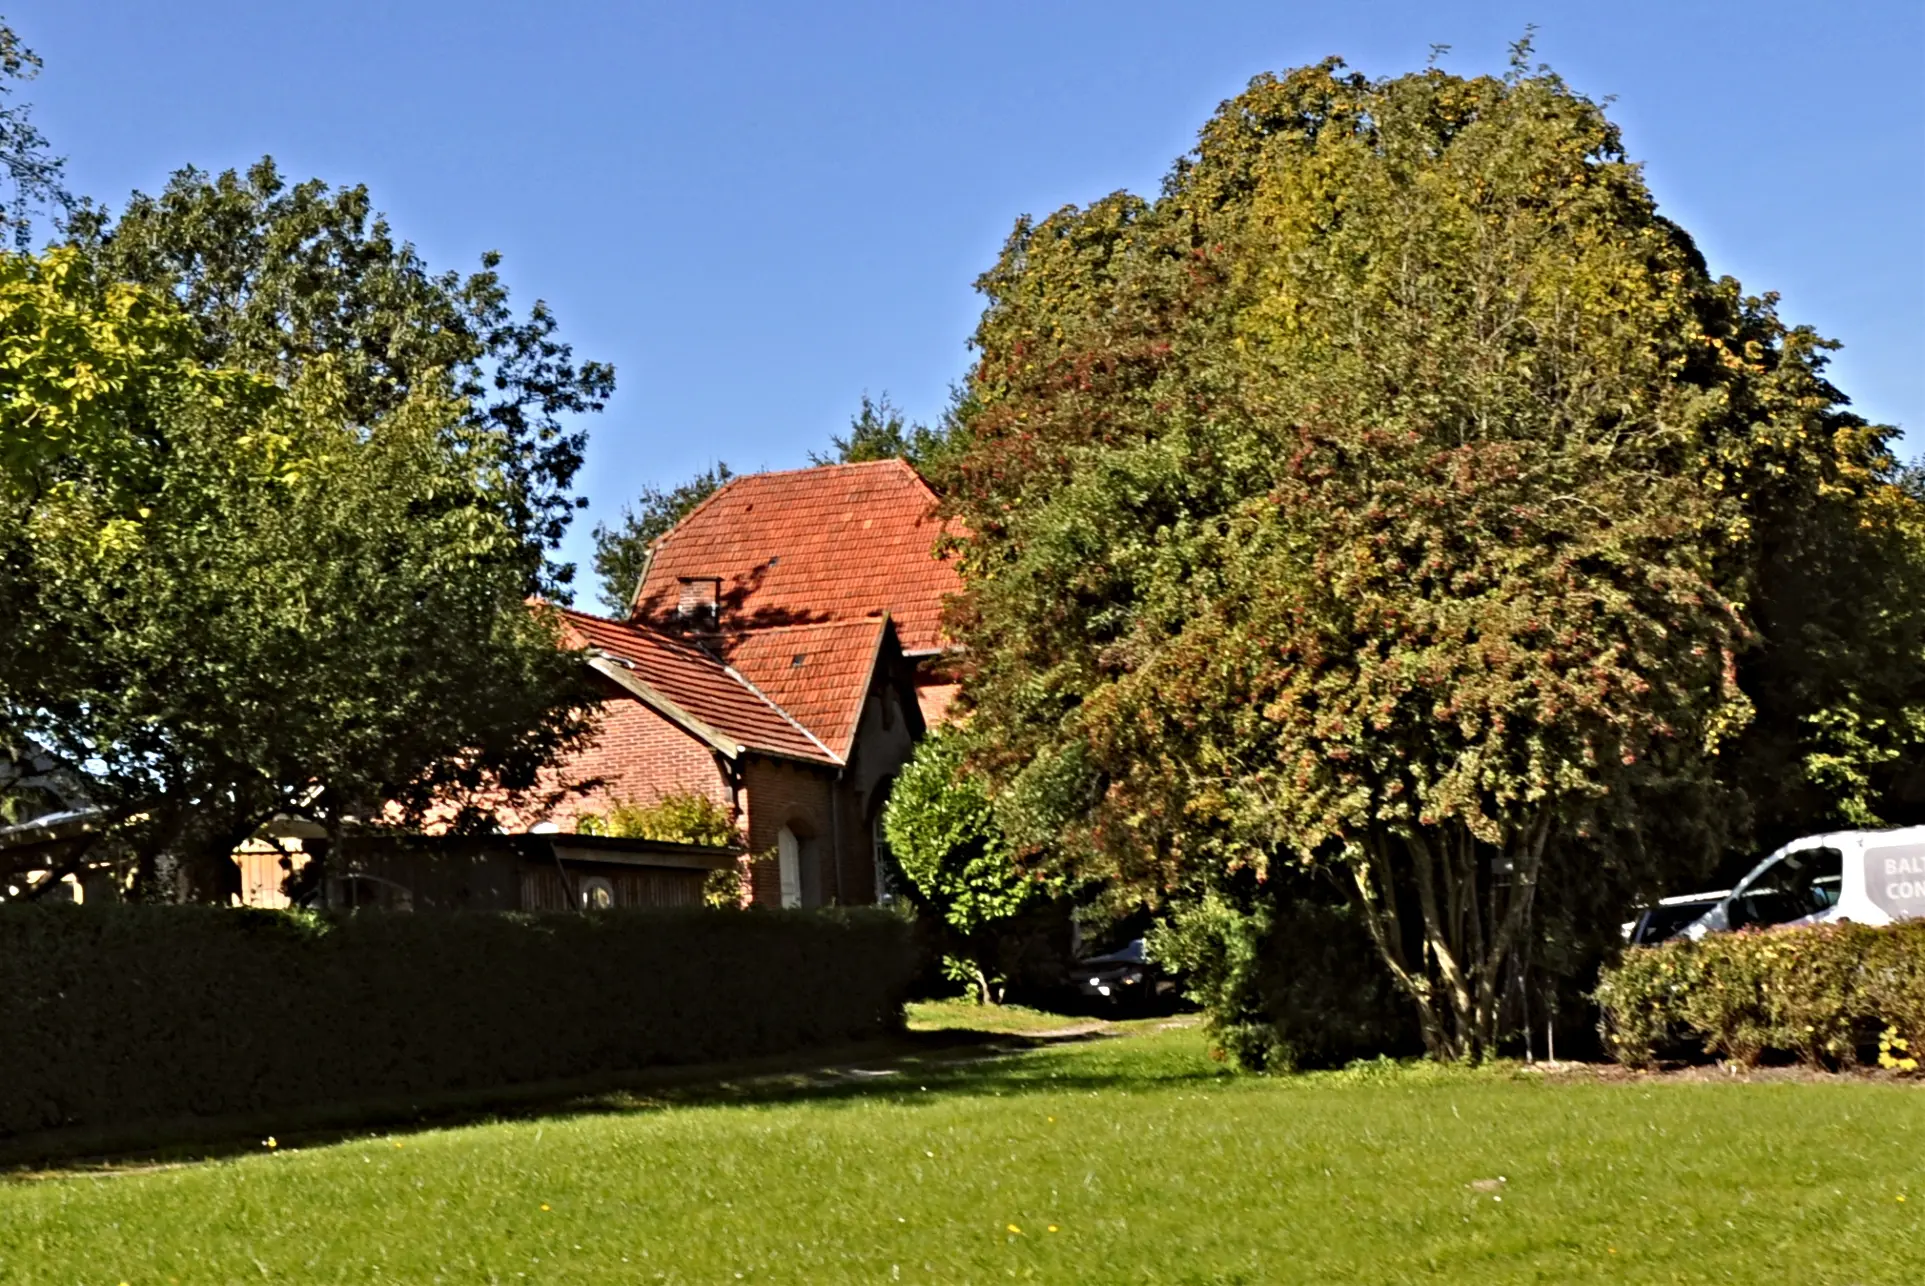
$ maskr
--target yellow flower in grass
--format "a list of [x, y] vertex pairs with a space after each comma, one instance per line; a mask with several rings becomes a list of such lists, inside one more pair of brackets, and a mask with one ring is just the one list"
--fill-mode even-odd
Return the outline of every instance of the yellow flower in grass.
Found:
[[1018, 1235], [1022, 1235], [1022, 1229], [1014, 1223], [1007, 1225], [1007, 1231], [1012, 1234]]

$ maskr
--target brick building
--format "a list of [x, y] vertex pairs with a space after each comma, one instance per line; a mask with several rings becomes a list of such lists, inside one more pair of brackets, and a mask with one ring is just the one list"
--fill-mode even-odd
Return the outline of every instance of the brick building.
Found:
[[935, 554], [942, 531], [929, 487], [906, 462], [891, 460], [744, 476], [731, 480], [655, 543], [626, 621], [563, 610], [571, 645], [586, 647], [603, 696], [601, 729], [594, 745], [560, 770], [562, 779], [600, 783], [542, 822], [570, 831], [576, 818], [620, 802], [648, 803], [670, 794], [698, 792], [733, 810], [751, 856], [753, 901], [771, 906], [869, 903], [877, 897], [877, 827], [888, 787], [928, 723], [941, 720], [955, 688], [942, 671], [941, 600], [959, 586], [954, 566]]

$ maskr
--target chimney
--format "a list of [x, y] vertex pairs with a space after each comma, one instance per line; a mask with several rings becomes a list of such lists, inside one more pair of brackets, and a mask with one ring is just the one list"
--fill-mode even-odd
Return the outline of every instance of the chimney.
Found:
[[698, 628], [705, 626], [714, 627], [719, 626], [719, 602], [721, 577], [688, 577], [678, 577], [680, 589], [676, 610], [677, 621]]

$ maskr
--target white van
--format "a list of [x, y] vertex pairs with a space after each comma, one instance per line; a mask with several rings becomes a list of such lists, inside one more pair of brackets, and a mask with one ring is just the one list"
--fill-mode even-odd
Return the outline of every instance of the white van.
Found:
[[1845, 921], [1877, 925], [1925, 915], [1925, 825], [1884, 831], [1843, 831], [1796, 839], [1763, 859], [1712, 909], [1682, 930], [1682, 936], [1697, 939], [1708, 933], [1750, 927], [1812, 924]]

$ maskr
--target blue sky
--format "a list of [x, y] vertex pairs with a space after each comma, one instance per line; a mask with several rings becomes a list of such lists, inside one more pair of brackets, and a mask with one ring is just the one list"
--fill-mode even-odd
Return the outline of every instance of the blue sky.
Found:
[[1833, 374], [1865, 415], [1915, 429], [1925, 424], [1925, 4], [1907, 3], [1253, 3], [683, 4], [394, 0], [293, 4], [253, 0], [13, 0], [6, 17], [49, 65], [29, 94], [78, 191], [117, 205], [187, 163], [218, 171], [273, 153], [290, 177], [361, 183], [435, 267], [467, 267], [493, 247], [521, 300], [549, 299], [580, 354], [614, 361], [621, 387], [597, 421], [582, 485], [593, 505], [566, 548], [585, 562], [588, 527], [649, 481], [674, 482], [719, 457], [740, 469], [794, 466], [845, 425], [862, 392], [888, 392], [915, 417], [934, 417], [964, 365], [978, 302], [971, 287], [1016, 218], [1125, 188], [1149, 193], [1216, 104], [1255, 75], [1338, 54], [1373, 76], [1419, 67], [1433, 42], [1452, 46], [1444, 66], [1465, 73], [1501, 69], [1508, 43], [1535, 21], [1538, 53], [1590, 96], [1607, 96], [1665, 211], [1693, 232], [1715, 270], [1782, 294], [1784, 314], [1846, 342]]

